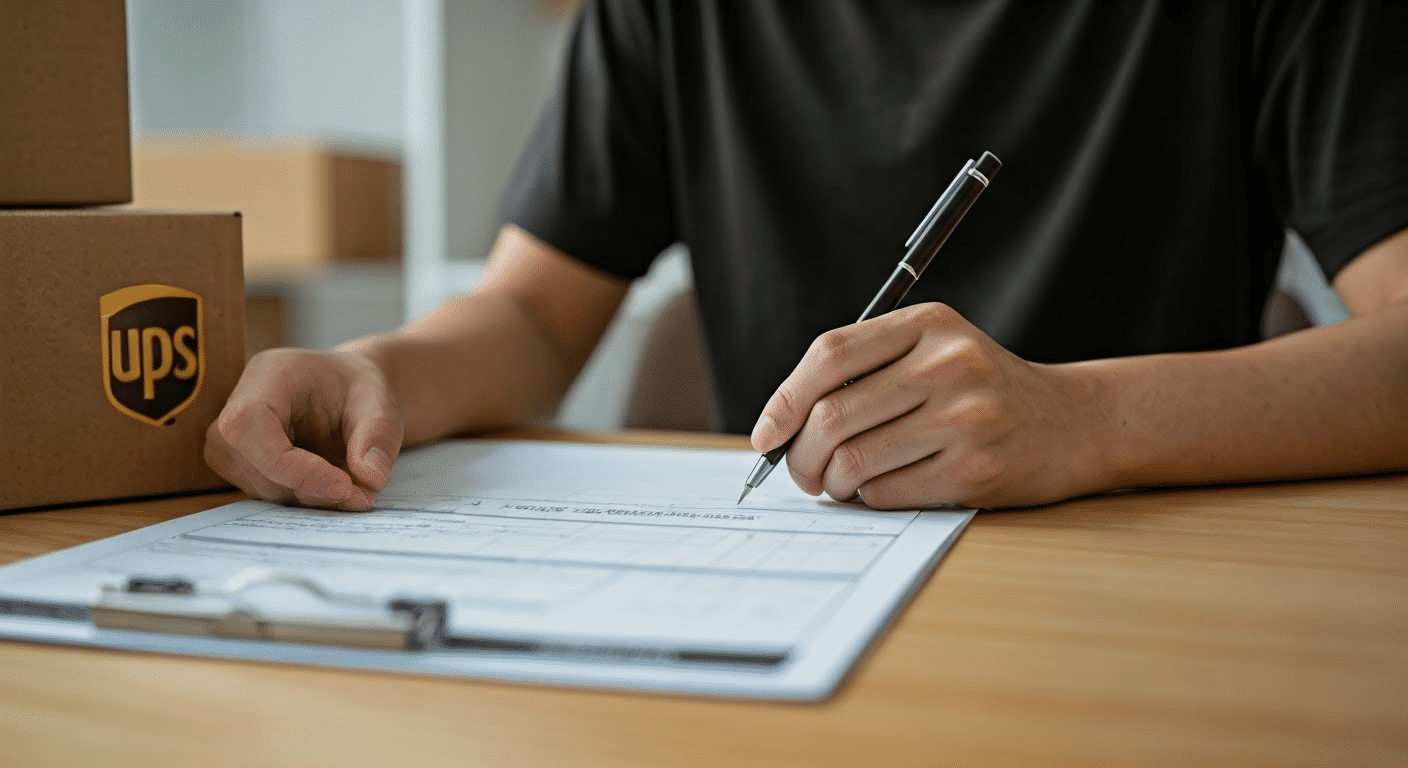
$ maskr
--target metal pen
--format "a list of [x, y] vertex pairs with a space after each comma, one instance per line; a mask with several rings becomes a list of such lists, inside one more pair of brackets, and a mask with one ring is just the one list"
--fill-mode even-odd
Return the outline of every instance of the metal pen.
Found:
[[[987, 187], [1002, 165], [998, 158], [986, 150], [977, 161], [969, 160], [927, 214], [905, 244], [907, 251], [887, 281], [856, 322], [862, 322], [893, 310], [914, 284], [983, 190]], [[796, 438], [795, 434], [781, 445], [761, 455], [747, 479], [738, 503], [763, 481], [780, 462]]]

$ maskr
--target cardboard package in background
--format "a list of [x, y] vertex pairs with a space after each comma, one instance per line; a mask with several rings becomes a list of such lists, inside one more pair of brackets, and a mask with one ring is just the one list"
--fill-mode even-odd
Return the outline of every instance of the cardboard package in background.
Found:
[[0, 5], [0, 206], [60, 206], [120, 203], [132, 200], [125, 13], [123, 0], [5, 0]]
[[149, 212], [120, 207], [66, 210], [0, 210], [0, 304], [7, 312], [0, 330], [0, 509], [204, 490], [228, 485], [205, 466], [202, 455], [206, 426], [217, 417], [244, 364], [244, 295], [241, 274], [240, 218], [237, 214]]
[[250, 282], [276, 282], [306, 278], [335, 261], [398, 259], [401, 252], [401, 168], [394, 160], [348, 152], [314, 142], [254, 143], [203, 141], [169, 137], [136, 146], [133, 157], [135, 204], [142, 207], [241, 211], [244, 219], [245, 275]]
[[281, 294], [263, 291], [255, 293], [248, 293], [245, 298], [245, 354], [247, 358], [267, 349], [286, 346], [289, 342], [287, 330], [289, 310], [287, 299]]

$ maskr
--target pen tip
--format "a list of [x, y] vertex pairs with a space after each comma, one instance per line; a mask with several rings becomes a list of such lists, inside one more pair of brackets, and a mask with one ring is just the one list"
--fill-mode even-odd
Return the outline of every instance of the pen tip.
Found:
[[745, 485], [745, 486], [736, 504], [741, 504], [742, 500], [746, 497], [751, 489], [749, 486]]

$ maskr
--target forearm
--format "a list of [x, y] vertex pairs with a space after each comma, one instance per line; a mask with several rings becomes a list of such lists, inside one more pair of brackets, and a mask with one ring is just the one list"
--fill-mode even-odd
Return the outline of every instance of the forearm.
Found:
[[581, 365], [557, 348], [530, 310], [512, 296], [491, 293], [467, 295], [448, 301], [432, 312], [397, 331], [356, 340], [339, 348], [366, 353], [382, 370], [403, 410], [406, 445], [414, 445], [458, 432], [523, 423], [551, 414]]
[[1400, 302], [1342, 323], [1300, 332], [1259, 344], [1217, 352], [1145, 356], [1078, 363], [1066, 367], [1069, 374], [1092, 378], [1100, 394], [1100, 423], [1094, 433], [1102, 474], [1093, 482], [1107, 488], [1214, 483], [1357, 474], [1408, 468], [1408, 303]]

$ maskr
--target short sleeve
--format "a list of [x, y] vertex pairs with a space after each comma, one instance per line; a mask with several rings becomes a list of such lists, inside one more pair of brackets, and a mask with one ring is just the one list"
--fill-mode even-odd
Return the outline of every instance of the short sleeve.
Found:
[[502, 221], [514, 224], [571, 256], [606, 273], [631, 280], [645, 273], [656, 255], [676, 239], [666, 156], [656, 33], [650, 9], [643, 0], [594, 0], [584, 3], [570, 33], [559, 85], [540, 119], [499, 201]]
[[1367, 247], [1408, 226], [1408, 44], [1408, 3], [1364, 0], [1327, 0], [1291, 2], [1265, 2], [1255, 8], [1252, 87], [1257, 91], [1253, 153], [1256, 175], [1264, 182], [1284, 224], [1300, 233], [1330, 278]]

